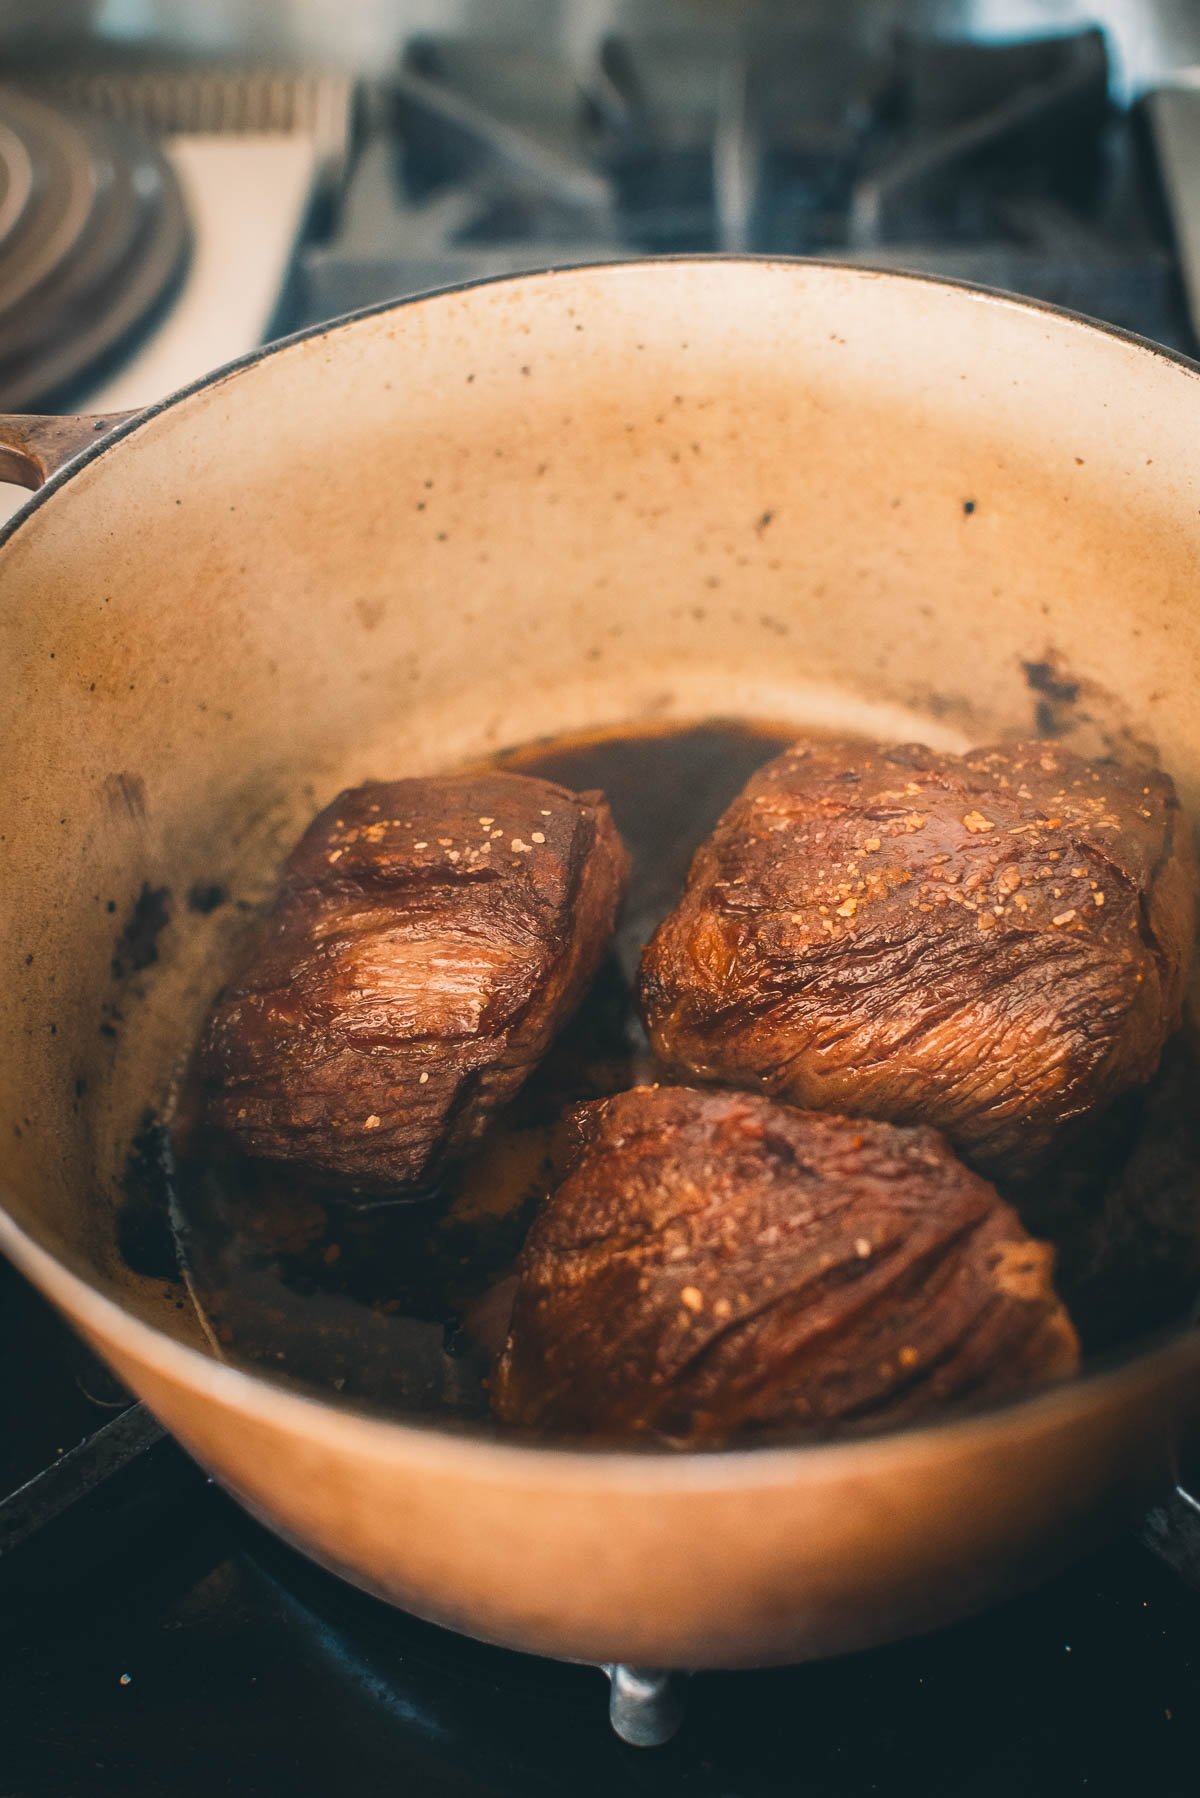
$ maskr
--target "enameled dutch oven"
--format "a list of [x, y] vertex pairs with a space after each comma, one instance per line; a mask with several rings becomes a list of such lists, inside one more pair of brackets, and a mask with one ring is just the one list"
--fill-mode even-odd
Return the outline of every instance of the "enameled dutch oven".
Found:
[[[121, 1262], [113, 1228], [126, 1145], [190, 1042], [226, 967], [236, 907], [201, 916], [184, 902], [193, 884], [218, 882], [253, 902], [310, 814], [347, 782], [433, 770], [539, 733], [731, 715], [844, 726], [956, 748], [1036, 728], [1029, 668], [1055, 670], [1056, 729], [1085, 749], [1158, 754], [1194, 815], [1200, 790], [1200, 381], [1189, 363], [1071, 316], [966, 288], [831, 265], [687, 260], [555, 272], [471, 287], [364, 314], [264, 351], [129, 421], [0, 422], [0, 473], [44, 486], [8, 529], [0, 554], [3, 720], [0, 1036], [0, 1244], [208, 1470], [278, 1532], [351, 1580], [441, 1623], [543, 1654], [665, 1666], [733, 1665], [828, 1653], [935, 1623], [1024, 1585], [1130, 1518], [1166, 1477], [1171, 1442], [1198, 1407], [1200, 1345], [1182, 1331], [1065, 1388], [973, 1418], [850, 1443], [690, 1454], [581, 1451], [354, 1411], [221, 1362], [193, 1315]], [[160, 892], [167, 922], [142, 954], [113, 955], [141, 896]]]

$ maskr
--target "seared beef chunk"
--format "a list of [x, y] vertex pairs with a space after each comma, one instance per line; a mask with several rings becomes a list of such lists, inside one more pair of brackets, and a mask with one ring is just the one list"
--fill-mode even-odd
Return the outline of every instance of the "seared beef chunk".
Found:
[[578, 1107], [573, 1117], [575, 1141], [564, 1179], [536, 1220], [523, 1252], [510, 1336], [497, 1368], [492, 1402], [502, 1418], [527, 1426], [587, 1434], [658, 1437], [693, 1446], [713, 1444], [747, 1428], [892, 1425], [920, 1417], [956, 1401], [992, 1399], [1066, 1377], [1079, 1365], [1076, 1335], [1051, 1283], [1053, 1250], [1030, 1238], [992, 1187], [957, 1161], [936, 1131], [806, 1113], [746, 1094], [650, 1087]]
[[977, 1165], [994, 1176], [1031, 1173], [1068, 1128], [1154, 1074], [1166, 1036], [1178, 1025], [1194, 927], [1194, 854], [1171, 780], [1161, 773], [1088, 762], [1041, 742], [980, 749], [960, 758], [915, 746], [879, 750], [856, 743], [796, 745], [757, 773], [695, 856], [684, 896], [646, 947], [639, 995], [655, 1051], [670, 1065], [698, 1078], [748, 1085], [806, 1106], [938, 1126]]
[[626, 856], [602, 794], [579, 795], [544, 781], [505, 773], [368, 784], [343, 793], [315, 820], [290, 858], [265, 940], [242, 975], [221, 995], [207, 1028], [201, 1056], [210, 1119], [253, 1155], [286, 1161], [362, 1191], [384, 1191], [427, 1183], [445, 1161], [474, 1143], [497, 1108], [513, 1095], [582, 995], [609, 941], [626, 873]]

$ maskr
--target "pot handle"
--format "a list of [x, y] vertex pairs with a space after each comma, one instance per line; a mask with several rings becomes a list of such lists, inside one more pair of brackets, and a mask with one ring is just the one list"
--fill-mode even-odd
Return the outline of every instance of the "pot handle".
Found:
[[78, 416], [41, 415], [0, 415], [0, 481], [14, 483], [35, 490], [42, 486], [58, 469], [88, 448], [95, 440], [135, 416], [137, 410]]

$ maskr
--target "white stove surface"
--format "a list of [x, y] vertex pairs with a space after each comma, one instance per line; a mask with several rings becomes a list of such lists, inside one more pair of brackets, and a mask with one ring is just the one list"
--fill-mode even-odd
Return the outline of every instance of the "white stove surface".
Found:
[[[163, 146], [178, 174], [191, 220], [193, 239], [191, 260], [181, 290], [161, 320], [117, 372], [88, 392], [80, 410], [108, 413], [148, 405], [261, 344], [268, 330], [311, 199], [318, 163], [316, 141], [301, 132], [169, 136]], [[0, 483], [0, 523], [12, 515], [29, 496], [23, 488]]]

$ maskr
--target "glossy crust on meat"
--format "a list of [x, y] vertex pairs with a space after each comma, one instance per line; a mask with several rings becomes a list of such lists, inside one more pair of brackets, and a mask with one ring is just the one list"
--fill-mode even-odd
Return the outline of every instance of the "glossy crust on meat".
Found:
[[601, 793], [577, 794], [545, 781], [500, 772], [365, 785], [343, 793], [317, 817], [288, 861], [265, 939], [242, 974], [222, 993], [207, 1025], [200, 1058], [209, 1119], [252, 1155], [282, 1160], [358, 1190], [379, 1192], [424, 1185], [478, 1137], [497, 1108], [514, 1094], [583, 994], [609, 940], [627, 872], [627, 858]]
[[819, 742], [794, 746], [755, 775], [694, 858], [684, 896], [647, 945], [640, 974], [640, 1001], [653, 1046], [664, 1063], [687, 1076], [750, 1086], [808, 1107], [938, 1126], [972, 1162], [994, 1176], [1025, 1175], [1040, 1166], [1067, 1128], [1154, 1074], [1165, 1039], [1178, 1026], [1194, 931], [1195, 852], [1170, 779], [1162, 773], [1089, 762], [1042, 742], [983, 748], [960, 758], [923, 748]]
[[781, 1426], [820, 1430], [902, 1424], [956, 1402], [994, 1399], [1067, 1377], [1078, 1369], [1078, 1340], [1052, 1285], [1053, 1250], [1031, 1239], [992, 1187], [957, 1161], [938, 1132], [798, 1111], [749, 1094], [652, 1086], [580, 1106], [573, 1117], [575, 1140], [564, 1178], [535, 1221], [524, 1249], [510, 1335], [493, 1377], [493, 1406], [503, 1419], [526, 1427], [585, 1435], [660, 1437], [689, 1447], [717, 1444], [743, 1431]]

